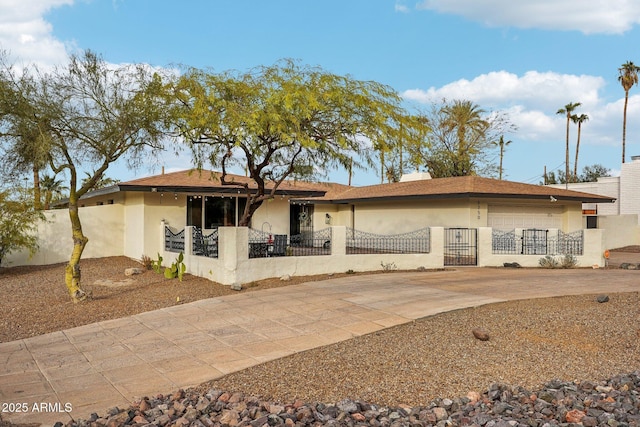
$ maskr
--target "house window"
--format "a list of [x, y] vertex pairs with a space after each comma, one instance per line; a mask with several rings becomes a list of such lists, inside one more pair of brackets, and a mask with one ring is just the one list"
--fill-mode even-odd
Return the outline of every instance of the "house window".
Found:
[[598, 228], [597, 226], [598, 222], [597, 220], [597, 216], [587, 216], [586, 219], [586, 228], [589, 229], [594, 229]]
[[214, 229], [223, 226], [237, 226], [238, 220], [246, 205], [246, 198], [228, 197], [200, 196], [189, 196], [187, 199], [187, 225], [197, 226], [207, 229]]

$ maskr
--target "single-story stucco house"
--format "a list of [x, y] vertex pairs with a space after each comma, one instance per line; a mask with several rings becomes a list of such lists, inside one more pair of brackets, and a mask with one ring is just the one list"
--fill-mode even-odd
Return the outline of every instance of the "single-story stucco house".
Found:
[[[540, 255], [562, 253], [540, 246], [540, 239], [553, 240], [560, 233], [564, 236], [585, 229], [582, 203], [613, 203], [616, 198], [570, 190], [472, 176], [432, 179], [426, 174], [415, 173], [405, 176], [401, 182], [360, 187], [329, 183], [286, 181], [276, 190], [274, 198], [264, 203], [254, 214], [249, 230], [234, 231], [247, 200], [242, 187], [221, 185], [218, 172], [187, 170], [132, 180], [92, 192], [82, 198], [80, 213], [85, 234], [91, 239], [85, 251], [85, 257], [120, 255], [138, 259], [143, 255], [171, 252], [170, 237], [182, 231], [180, 247], [186, 253], [188, 270], [228, 284], [244, 280], [236, 274], [223, 274], [222, 280], [216, 272], [220, 269], [238, 271], [244, 261], [252, 261], [252, 250], [264, 246], [250, 243], [265, 236], [269, 250], [273, 252], [273, 236], [287, 236], [282, 245], [295, 249], [303, 242], [323, 248], [332, 262], [309, 261], [292, 269], [247, 264], [245, 268], [266, 270], [250, 278], [289, 274], [314, 274], [318, 272], [339, 272], [347, 269], [362, 270], [381, 263], [379, 255], [374, 261], [357, 263], [373, 253], [365, 251], [353, 251], [356, 239], [366, 235], [368, 239], [395, 236], [396, 240], [409, 240], [427, 230], [428, 248], [419, 250], [397, 249], [387, 256], [400, 268], [439, 267], [453, 259], [448, 252], [453, 251], [473, 265], [500, 265], [502, 261], [515, 255], [530, 255], [529, 264], [535, 264]], [[71, 234], [64, 232], [68, 219], [65, 210], [49, 211], [50, 221], [40, 233], [42, 238], [41, 249], [30, 262], [19, 255], [13, 259], [13, 264], [30, 263], [42, 264], [65, 261], [70, 251], [60, 250], [60, 241]], [[218, 246], [208, 254], [222, 264], [208, 268], [191, 248], [195, 243], [193, 230], [211, 238]], [[601, 264], [602, 234], [594, 234], [588, 237], [598, 245], [591, 249], [592, 257], [584, 260], [589, 264]], [[501, 252], [503, 243], [497, 242], [496, 233], [506, 233], [515, 243], [506, 244], [507, 252]], [[231, 175], [228, 179], [254, 186], [247, 176]], [[319, 232], [329, 232], [313, 244], [309, 237]], [[382, 243], [377, 243], [375, 254], [386, 253]], [[525, 243], [530, 236], [535, 242], [532, 250]], [[579, 255], [583, 256], [590, 249], [581, 247]], [[341, 262], [337, 257], [346, 255], [349, 262]], [[55, 240], [55, 250], [45, 242]], [[294, 249], [285, 255], [297, 255]], [[413, 252], [410, 258], [400, 256]], [[284, 250], [275, 253], [285, 256]], [[305, 256], [285, 258], [310, 258]]]

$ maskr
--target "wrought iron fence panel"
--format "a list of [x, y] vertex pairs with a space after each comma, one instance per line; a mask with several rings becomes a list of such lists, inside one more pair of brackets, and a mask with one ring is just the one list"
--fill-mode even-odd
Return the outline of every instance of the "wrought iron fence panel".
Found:
[[346, 251], [347, 254], [386, 254], [397, 253], [401, 254], [418, 253], [430, 253], [430, 228], [425, 228], [411, 232], [391, 235], [385, 235], [361, 231], [351, 228], [347, 228]]
[[183, 229], [175, 234], [169, 226], [165, 226], [165, 250], [171, 252], [184, 252], [185, 248], [185, 230]]
[[249, 228], [248, 233], [249, 254], [249, 258], [259, 258], [268, 256], [268, 251], [269, 245], [273, 238], [271, 233], [260, 230]]
[[506, 231], [494, 229], [492, 231], [492, 252], [495, 254], [520, 254], [522, 251], [522, 240], [520, 236], [516, 236], [515, 230]]
[[549, 230], [535, 229], [524, 229], [522, 237], [522, 254], [527, 255], [544, 255], [551, 254], [548, 250], [554, 247], [548, 248], [548, 242], [549, 238], [548, 234]]
[[327, 255], [331, 255], [332, 233], [331, 227], [316, 231], [304, 231], [299, 234], [291, 235], [289, 239], [288, 254], [295, 256], [304, 256]]
[[216, 229], [208, 234], [204, 234], [202, 229], [193, 226], [192, 237], [192, 253], [195, 255], [213, 258], [218, 258], [218, 230]]
[[555, 238], [553, 244], [555, 247], [555, 254], [564, 255], [583, 255], [584, 251], [584, 234], [582, 229], [574, 232], [565, 233], [559, 230]]

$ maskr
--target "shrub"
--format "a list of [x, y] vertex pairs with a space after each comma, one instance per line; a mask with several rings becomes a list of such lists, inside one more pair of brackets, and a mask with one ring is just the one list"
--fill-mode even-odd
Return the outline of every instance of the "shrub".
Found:
[[539, 259], [539, 263], [540, 267], [553, 269], [556, 268], [561, 268], [565, 269], [577, 267], [578, 263], [576, 257], [570, 254], [566, 254], [562, 256], [555, 257], [547, 255], [543, 258]]
[[559, 264], [559, 263], [553, 256], [547, 255], [546, 256], [540, 259], [539, 258], [539, 263], [540, 267], [553, 269], [551, 268], [558, 268]]
[[176, 261], [172, 263], [170, 267], [165, 268], [164, 273], [165, 278], [172, 279], [177, 277], [181, 281], [186, 270], [186, 266], [183, 261], [184, 257], [183, 253], [181, 251]]
[[153, 260], [148, 256], [144, 254], [141, 257], [140, 262], [147, 270], [151, 270], [153, 266]]
[[161, 255], [158, 252], [158, 258], [156, 261], [152, 261], [151, 264], [152, 269], [157, 273], [161, 273], [162, 263], [163, 259]]
[[574, 256], [570, 254], [565, 254], [562, 258], [560, 262], [561, 269], [562, 268], [566, 268], [564, 269], [572, 268], [576, 267], [578, 264], [577, 258]]
[[388, 272], [393, 271], [397, 269], [397, 267], [394, 262], [388, 263], [381, 262], [381, 265], [384, 272]]

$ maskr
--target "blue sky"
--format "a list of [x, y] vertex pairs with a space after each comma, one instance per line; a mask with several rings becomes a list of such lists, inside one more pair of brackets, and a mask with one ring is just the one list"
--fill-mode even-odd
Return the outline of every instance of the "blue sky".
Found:
[[[310, 65], [318, 65], [331, 72], [388, 84], [404, 96], [409, 106], [426, 108], [434, 99], [469, 99], [487, 110], [505, 111], [519, 130], [505, 137], [512, 141], [504, 156], [505, 179], [538, 184], [545, 166], [550, 170], [564, 168], [566, 120], [555, 111], [571, 102], [582, 102], [579, 112], [591, 117], [582, 127], [579, 168], [599, 162], [616, 173], [620, 169], [622, 120], [624, 93], [617, 79], [619, 67], [628, 60], [640, 65], [640, 2], [625, 0], [533, 0], [528, 2], [508, 0], [333, 0], [314, 1], [293, 0], [188, 0], [182, 2], [159, 0], [0, 0], [0, 45], [17, 61], [47, 66], [66, 63], [67, 55], [87, 48], [96, 51], [111, 63], [146, 63], [164, 68], [180, 64], [222, 71], [234, 69], [243, 71], [258, 65], [270, 65], [282, 58], [293, 58]], [[627, 134], [627, 156], [640, 154], [640, 88], [634, 87], [630, 93]], [[132, 171], [122, 168], [109, 169], [108, 176], [124, 180], [159, 172], [158, 166]], [[168, 155], [163, 162], [169, 170], [189, 167], [189, 157]], [[380, 182], [373, 172], [357, 172], [353, 184], [362, 185]], [[346, 182], [345, 174], [337, 171], [329, 176], [332, 181]], [[572, 163], [577, 128], [571, 127]]]

